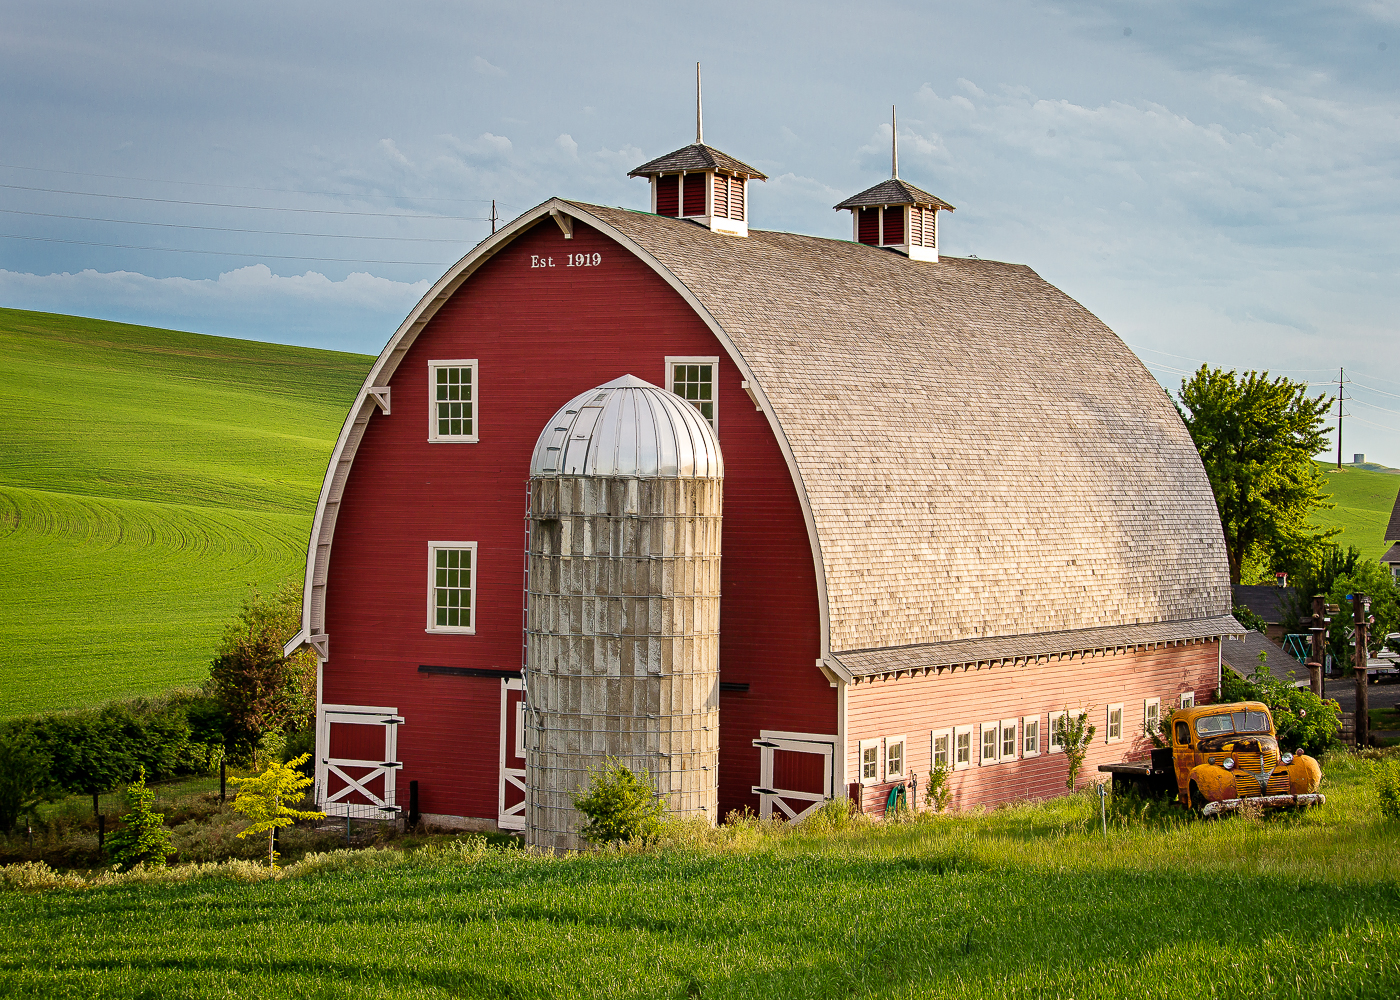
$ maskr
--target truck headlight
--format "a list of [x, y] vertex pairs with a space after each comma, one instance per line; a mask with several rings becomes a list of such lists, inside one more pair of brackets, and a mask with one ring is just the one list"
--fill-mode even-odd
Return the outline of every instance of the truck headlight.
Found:
[[1287, 765], [1292, 764], [1294, 757], [1293, 753], [1286, 752], [1282, 754], [1280, 759], [1282, 764]]
[[1227, 757], [1222, 761], [1221, 766], [1228, 771], [1232, 771], [1235, 767], [1235, 762], [1232, 757]]

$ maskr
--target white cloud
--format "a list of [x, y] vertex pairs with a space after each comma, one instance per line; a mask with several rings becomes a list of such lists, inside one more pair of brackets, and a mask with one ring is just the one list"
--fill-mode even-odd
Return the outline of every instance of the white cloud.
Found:
[[493, 64], [480, 55], [472, 57], [471, 64], [474, 71], [481, 75], [501, 77], [506, 75], [505, 70]]
[[398, 282], [357, 271], [336, 282], [313, 270], [299, 275], [278, 275], [260, 263], [226, 272], [213, 279], [157, 278], [128, 271], [63, 273], [42, 275], [0, 270], [0, 301], [7, 307], [83, 315], [138, 324], [177, 328], [206, 333], [364, 353], [377, 354], [411, 308], [430, 287], [429, 281]]
[[397, 147], [395, 143], [392, 139], [384, 138], [379, 141], [379, 147], [387, 154], [391, 161], [403, 166], [412, 167], [412, 164]]
[[565, 133], [558, 136], [555, 142], [558, 147], [571, 157], [577, 157], [578, 144], [569, 134]]

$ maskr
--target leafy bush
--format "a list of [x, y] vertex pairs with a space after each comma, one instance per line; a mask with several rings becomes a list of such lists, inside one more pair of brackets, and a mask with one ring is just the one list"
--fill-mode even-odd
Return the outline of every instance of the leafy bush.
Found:
[[315, 714], [315, 660], [313, 652], [304, 649], [288, 657], [283, 654], [284, 645], [299, 631], [301, 616], [301, 592], [293, 581], [285, 582], [270, 599], [254, 591], [235, 620], [227, 627], [211, 666], [210, 690], [229, 717], [240, 738], [250, 743], [271, 730], [295, 731], [306, 727]]
[[600, 768], [589, 768], [590, 789], [585, 793], [581, 792], [573, 798], [574, 806], [590, 820], [579, 832], [584, 839], [593, 844], [609, 844], [639, 839], [643, 841], [654, 839], [659, 832], [667, 806], [666, 797], [657, 795], [652, 786], [649, 771], [643, 770], [639, 776], [617, 759], [609, 757]]
[[173, 853], [169, 831], [164, 828], [164, 815], [150, 810], [155, 794], [146, 787], [144, 768], [140, 768], [137, 780], [128, 785], [126, 792], [129, 810], [123, 818], [124, 826], [109, 839], [109, 853], [125, 871], [143, 863], [163, 868], [169, 855]]
[[1266, 664], [1262, 663], [1260, 667], [1246, 679], [1227, 668], [1222, 669], [1221, 698], [1222, 702], [1257, 701], [1267, 704], [1274, 721], [1280, 745], [1286, 749], [1299, 750], [1316, 757], [1340, 746], [1340, 705], [1332, 699], [1323, 700], [1309, 689], [1294, 687], [1268, 673]]
[[31, 734], [21, 730], [0, 731], [0, 833], [7, 833], [14, 827], [21, 816], [32, 813], [36, 806], [50, 796], [53, 784], [49, 776], [50, 760], [44, 747], [35, 740]]
[[934, 767], [929, 773], [925, 794], [925, 804], [938, 812], [945, 812], [951, 800], [951, 793], [947, 786], [949, 774], [949, 768], [945, 765], [941, 764]]
[[1073, 791], [1089, 745], [1093, 742], [1097, 727], [1088, 723], [1088, 709], [1072, 717], [1066, 705], [1062, 715], [1058, 717], [1055, 724], [1057, 736], [1065, 754], [1068, 765], [1066, 788]]
[[1244, 605], [1234, 605], [1231, 614], [1243, 627], [1249, 630], [1263, 633], [1267, 632], [1267, 624], [1260, 616]]
[[300, 801], [312, 781], [296, 769], [306, 762], [307, 755], [284, 762], [279, 757], [286, 744], [283, 739], [275, 742], [275, 751], [265, 770], [260, 775], [230, 779], [239, 786], [233, 809], [252, 820], [250, 826], [237, 834], [239, 838], [268, 833], [268, 866], [275, 865], [277, 856], [274, 835], [278, 828], [291, 825], [295, 820], [322, 819], [325, 813], [292, 809], [287, 803]]
[[1389, 760], [1377, 765], [1374, 776], [1375, 788], [1378, 796], [1381, 816], [1389, 820], [1400, 820], [1400, 764], [1393, 760]]

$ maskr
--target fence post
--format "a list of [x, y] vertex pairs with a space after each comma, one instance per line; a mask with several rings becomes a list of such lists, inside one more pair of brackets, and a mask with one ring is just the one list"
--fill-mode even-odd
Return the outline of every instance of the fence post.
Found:
[[100, 853], [105, 852], [105, 815], [99, 814], [97, 818], [98, 832], [98, 848]]
[[1098, 791], [1101, 803], [1101, 815], [1103, 827], [1103, 836], [1107, 839], [1106, 812], [1106, 796], [1107, 792], [1105, 783], [1101, 782], [1098, 785]]
[[409, 783], [409, 800], [408, 821], [409, 829], [416, 829], [420, 820], [419, 805], [419, 784], [417, 780], [411, 780]]

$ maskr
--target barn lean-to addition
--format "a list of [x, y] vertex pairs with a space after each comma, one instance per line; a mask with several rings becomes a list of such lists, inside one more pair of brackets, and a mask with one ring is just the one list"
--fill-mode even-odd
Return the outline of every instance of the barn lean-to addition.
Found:
[[[1216, 506], [1193, 445], [1169, 399], [1125, 345], [1088, 311], [1023, 265], [939, 255], [935, 215], [952, 207], [895, 177], [852, 199], [853, 242], [749, 228], [748, 184], [762, 173], [699, 142], [634, 170], [651, 183], [654, 214], [551, 199], [508, 224], [451, 268], [414, 308], [373, 366], [336, 443], [311, 532], [301, 633], [318, 657], [317, 797], [329, 814], [393, 815], [416, 781], [422, 815], [445, 825], [522, 830], [535, 842], [573, 846], [560, 827], [572, 769], [628, 747], [695, 810], [707, 802], [699, 770], [717, 769], [712, 819], [742, 808], [794, 818], [829, 797], [850, 795], [879, 814], [896, 784], [922, 784], [935, 761], [947, 764], [958, 807], [1062, 792], [1066, 765], [1049, 738], [1056, 713], [1089, 708], [1098, 733], [1086, 766], [1146, 753], [1142, 727], [1171, 707], [1209, 698], [1218, 685], [1220, 636], [1237, 633]], [[639, 451], [638, 432], [660, 450], [699, 417], [712, 437], [721, 483]], [[594, 392], [654, 401], [612, 414], [607, 468], [543, 464], [549, 447], [598, 455], [604, 417], [581, 410]], [[681, 572], [662, 579], [663, 556], [694, 551], [720, 574], [713, 595]], [[637, 528], [653, 497], [694, 497], [653, 512], [671, 519], [650, 534]], [[706, 665], [706, 603], [718, 606], [717, 673]], [[648, 395], [659, 386], [692, 405], [688, 424]], [[700, 524], [722, 525], [719, 552], [703, 551]]]

